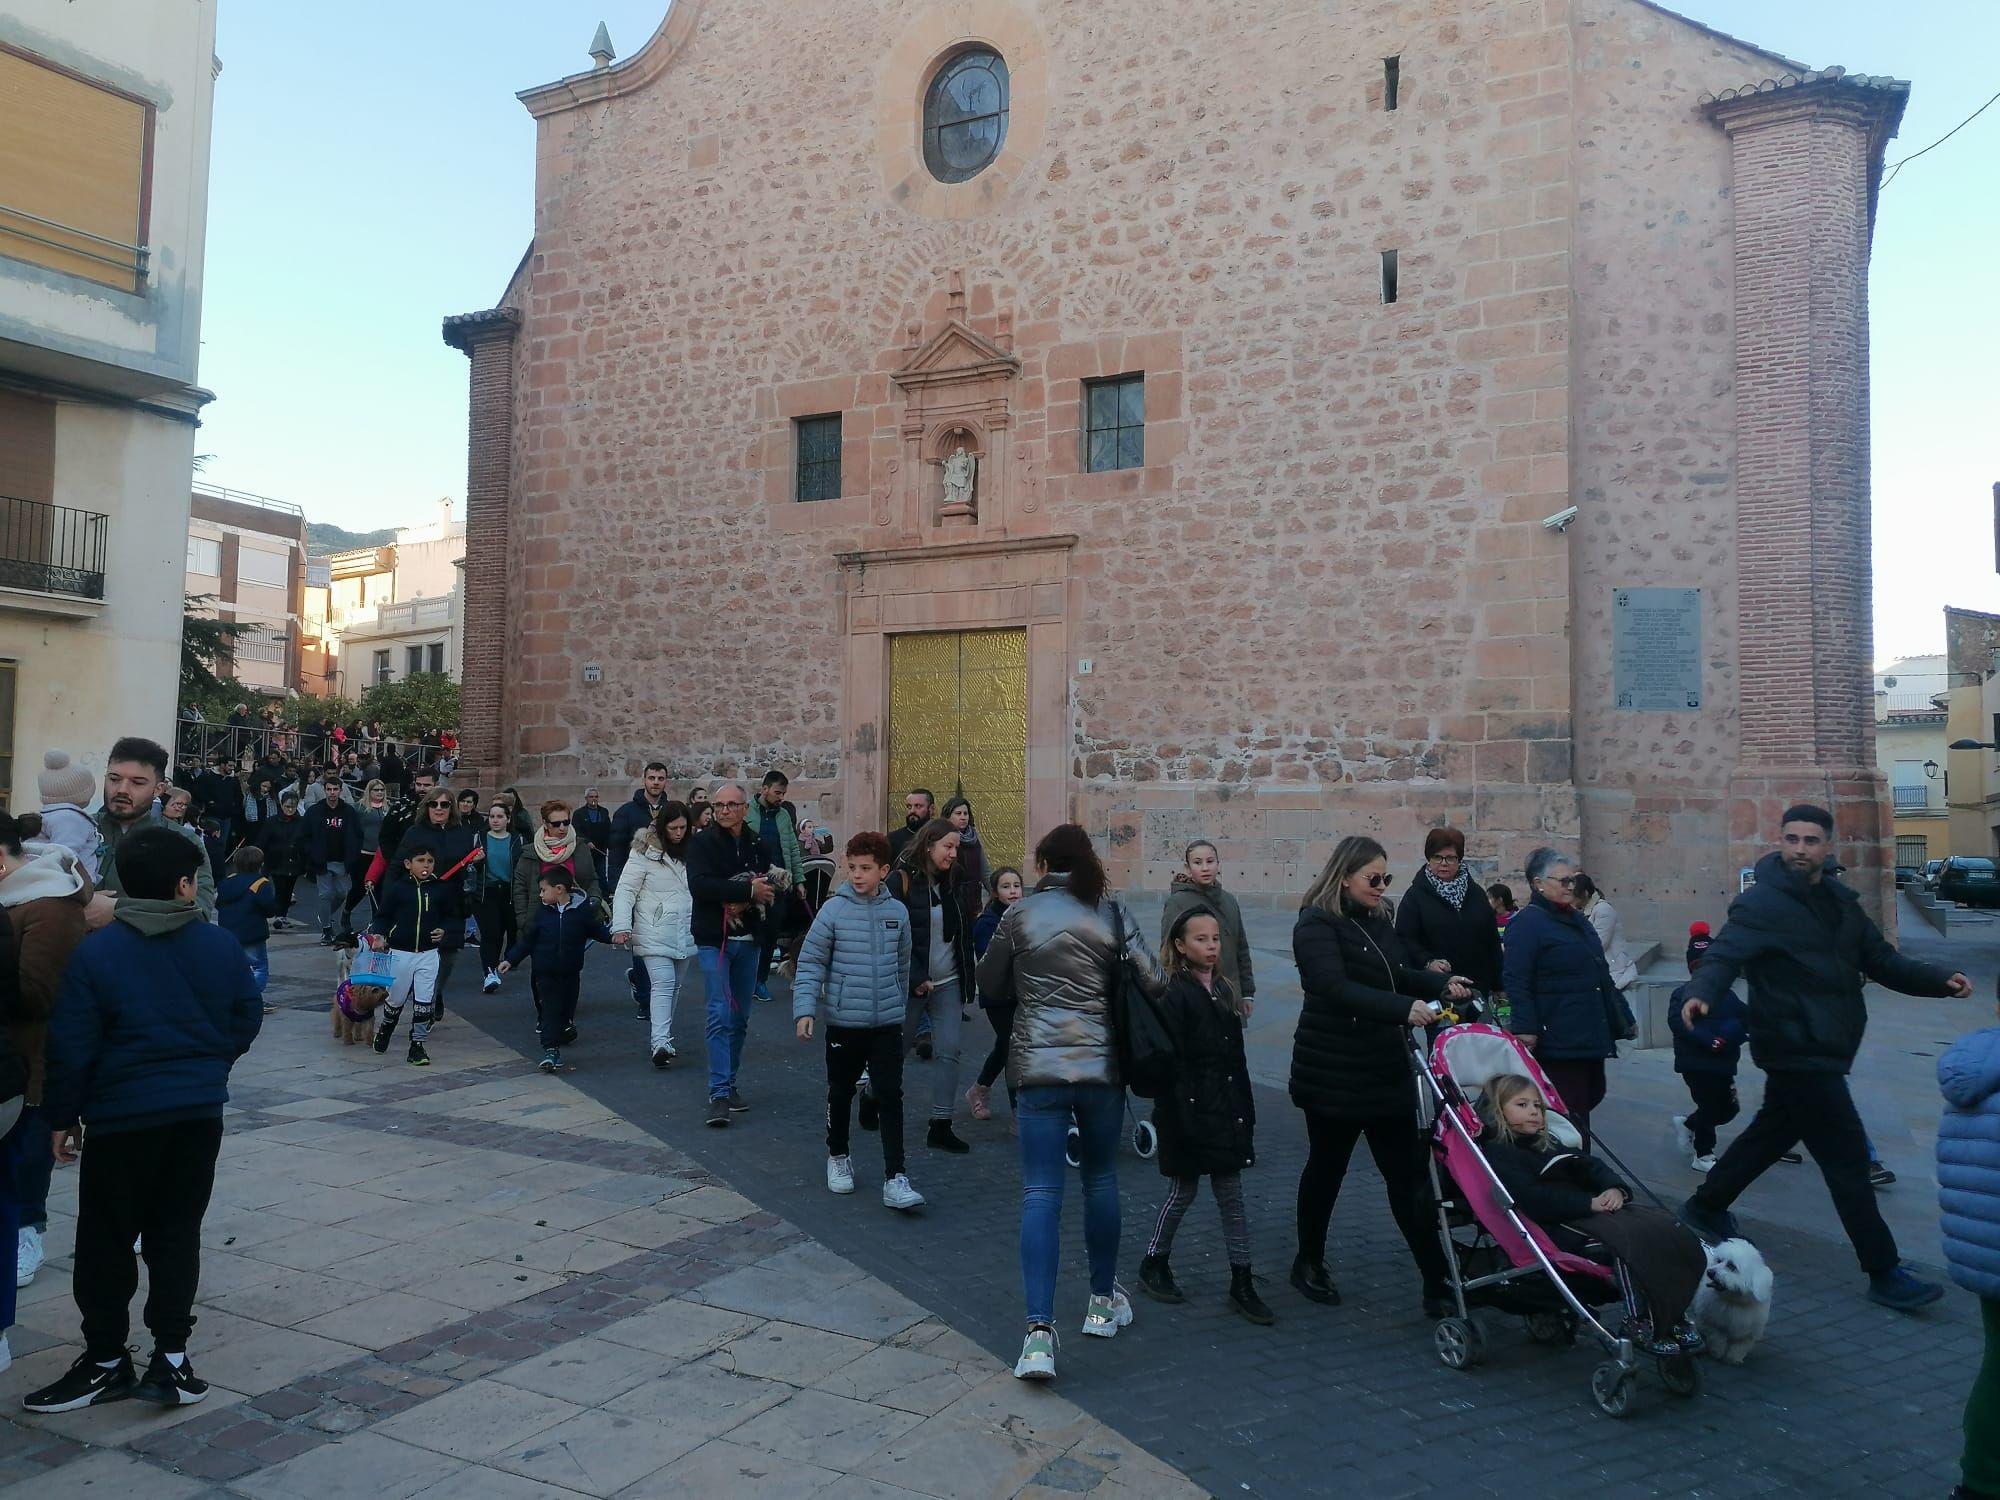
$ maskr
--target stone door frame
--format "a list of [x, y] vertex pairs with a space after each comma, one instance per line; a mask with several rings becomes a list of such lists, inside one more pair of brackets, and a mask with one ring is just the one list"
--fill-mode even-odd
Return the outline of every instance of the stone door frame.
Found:
[[1070, 681], [1070, 623], [1074, 615], [1072, 561], [1077, 535], [1060, 535], [843, 553], [836, 556], [844, 640], [842, 810], [848, 833], [875, 825], [885, 814], [892, 789], [887, 786], [890, 636], [908, 633], [1023, 628], [1027, 631], [1027, 844], [1069, 815], [1071, 744]]

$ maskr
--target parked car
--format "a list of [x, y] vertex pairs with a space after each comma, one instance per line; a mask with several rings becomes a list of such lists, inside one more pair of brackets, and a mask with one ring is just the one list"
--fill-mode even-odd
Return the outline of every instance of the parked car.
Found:
[[1923, 873], [1920, 866], [1904, 864], [1900, 864], [1895, 867], [1894, 878], [1898, 889], [1918, 881]]
[[2000, 907], [2000, 867], [1990, 858], [1954, 856], [1945, 860], [1938, 878], [1937, 890], [1940, 898], [1967, 906]]
[[1930, 859], [1922, 866], [1921, 887], [1927, 891], [1936, 891], [1938, 878], [1945, 860], [1941, 859]]

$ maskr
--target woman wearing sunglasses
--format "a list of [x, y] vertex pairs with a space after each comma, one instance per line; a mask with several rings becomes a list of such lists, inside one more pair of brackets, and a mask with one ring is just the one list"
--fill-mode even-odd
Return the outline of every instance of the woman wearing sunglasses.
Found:
[[1432, 1021], [1431, 1000], [1469, 998], [1471, 985], [1449, 973], [1424, 968], [1402, 942], [1388, 916], [1386, 895], [1391, 882], [1385, 849], [1370, 837], [1342, 839], [1305, 895], [1294, 932], [1294, 953], [1304, 994], [1290, 1072], [1290, 1098], [1305, 1114], [1310, 1149], [1296, 1196], [1298, 1247], [1289, 1280], [1309, 1300], [1336, 1306], [1341, 1299], [1324, 1263], [1331, 1214], [1355, 1144], [1364, 1136], [1386, 1187], [1390, 1208], [1422, 1276], [1425, 1315], [1440, 1319], [1451, 1311], [1447, 1269], [1436, 1225], [1426, 1205], [1424, 1149], [1416, 1122], [1417, 1098], [1409, 1053], [1412, 1032]]
[[1616, 1054], [1615, 1040], [1624, 1029], [1625, 1007], [1595, 929], [1576, 904], [1577, 870], [1572, 859], [1546, 846], [1531, 853], [1525, 871], [1532, 898], [1508, 924], [1504, 946], [1504, 987], [1511, 1010], [1510, 1023], [1520, 1041], [1527, 1045], [1563, 1100], [1564, 1112], [1590, 1146], [1590, 1113], [1606, 1092], [1605, 1059]]

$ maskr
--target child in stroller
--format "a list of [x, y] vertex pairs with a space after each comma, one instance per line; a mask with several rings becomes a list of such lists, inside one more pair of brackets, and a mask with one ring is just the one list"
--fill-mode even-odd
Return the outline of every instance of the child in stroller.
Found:
[[1479, 1141], [1487, 1159], [1520, 1213], [1541, 1225], [1558, 1247], [1585, 1255], [1592, 1241], [1604, 1244], [1624, 1263], [1644, 1302], [1649, 1325], [1636, 1339], [1648, 1354], [1666, 1358], [1699, 1349], [1700, 1341], [1687, 1314], [1706, 1268], [1706, 1258], [1698, 1238], [1661, 1210], [1632, 1205], [1630, 1189], [1605, 1162], [1585, 1152], [1562, 1147], [1548, 1128], [1546, 1105], [1537, 1084], [1523, 1075], [1505, 1074], [1492, 1078], [1480, 1096], [1479, 1111], [1486, 1128]]

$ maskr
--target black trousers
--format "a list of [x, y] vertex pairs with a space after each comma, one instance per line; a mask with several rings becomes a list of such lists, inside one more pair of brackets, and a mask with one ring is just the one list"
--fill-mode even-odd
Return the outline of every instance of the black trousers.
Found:
[[294, 903], [296, 886], [300, 877], [297, 873], [273, 875], [273, 879], [276, 886], [276, 907], [275, 918], [287, 918]]
[[1819, 1167], [1841, 1221], [1864, 1272], [1872, 1275], [1892, 1269], [1900, 1260], [1893, 1236], [1880, 1213], [1870, 1181], [1867, 1136], [1843, 1075], [1825, 1072], [1767, 1071], [1763, 1104], [1692, 1197], [1700, 1209], [1723, 1211], [1785, 1152], [1802, 1143]]
[[142, 1315], [159, 1351], [184, 1352], [195, 1320], [192, 1308], [198, 1286], [201, 1225], [210, 1197], [224, 1125], [220, 1118], [179, 1122], [125, 1133], [87, 1129], [80, 1170], [73, 1282], [88, 1359], [103, 1363], [123, 1355], [129, 1330], [129, 1306], [137, 1286], [136, 1237], [147, 1266], [150, 1290]]
[[1695, 1109], [1686, 1116], [1686, 1124], [1693, 1137], [1695, 1155], [1713, 1155], [1717, 1142], [1717, 1129], [1737, 1118], [1741, 1111], [1733, 1076], [1713, 1073], [1688, 1073], [1682, 1075]]
[[517, 926], [509, 888], [494, 881], [483, 887], [477, 899], [474, 914], [478, 924], [480, 957], [482, 974], [497, 968], [517, 933]]
[[1299, 1255], [1308, 1261], [1323, 1262], [1331, 1215], [1355, 1144], [1364, 1136], [1384, 1182], [1392, 1215], [1428, 1287], [1444, 1285], [1449, 1277], [1425, 1171], [1424, 1146], [1412, 1109], [1410, 1115], [1363, 1121], [1306, 1111], [1309, 1155], [1298, 1185], [1297, 1230]]
[[896, 1176], [905, 1170], [902, 1108], [904, 1055], [900, 1023], [873, 1028], [825, 1027], [828, 1092], [827, 1119], [827, 1148], [830, 1156], [849, 1156], [850, 1127], [853, 1101], [864, 1069], [869, 1076], [872, 1092], [879, 1109], [879, 1130], [884, 1156], [884, 1179]]
[[[995, 1034], [995, 1041], [979, 1071], [977, 1081], [982, 1087], [990, 1087], [1001, 1075], [1005, 1069], [1010, 1052], [1011, 1032], [1017, 1006], [1010, 1004], [990, 1004], [984, 1009]], [[1014, 1098], [1014, 1091], [1009, 1088], [1010, 1099]]]
[[560, 1048], [567, 1028], [574, 1023], [580, 988], [580, 973], [544, 973], [537, 963], [531, 975], [531, 984], [537, 1016], [539, 1041], [544, 1050]]

